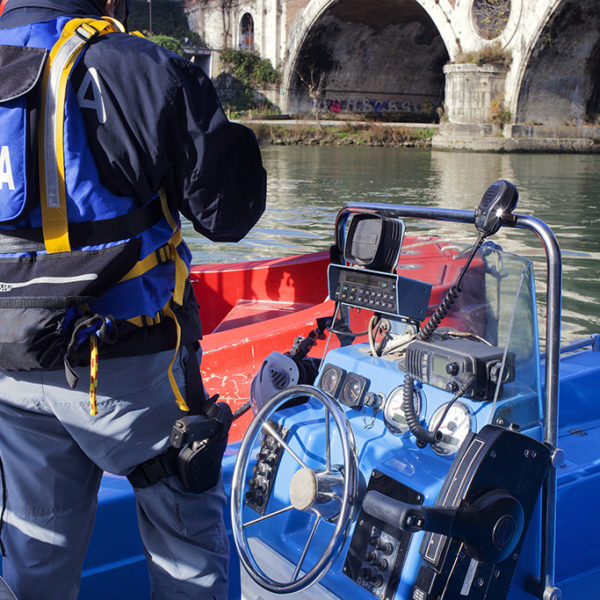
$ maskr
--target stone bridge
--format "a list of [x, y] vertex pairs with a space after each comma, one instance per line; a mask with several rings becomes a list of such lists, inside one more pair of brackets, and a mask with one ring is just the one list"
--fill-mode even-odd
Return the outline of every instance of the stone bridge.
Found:
[[[296, 114], [310, 112], [315, 104], [330, 113], [390, 113], [410, 120], [433, 121], [444, 115], [450, 123], [485, 123], [492, 115], [525, 125], [577, 126], [595, 124], [600, 116], [600, 12], [596, 0], [185, 0], [190, 26], [199, 32], [216, 51], [226, 46], [252, 49], [268, 59], [283, 72], [279, 103], [283, 111]], [[480, 66], [468, 60], [484, 61]]]

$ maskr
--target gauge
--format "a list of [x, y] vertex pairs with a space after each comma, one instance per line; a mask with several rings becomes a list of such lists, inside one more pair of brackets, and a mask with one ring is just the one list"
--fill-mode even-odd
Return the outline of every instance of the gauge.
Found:
[[[383, 413], [384, 422], [391, 433], [397, 434], [401, 434], [405, 432], [409, 429], [402, 404], [404, 397], [404, 387], [402, 386], [396, 388], [391, 392], [386, 401], [384, 406]], [[418, 419], [424, 411], [424, 400], [420, 390], [415, 389], [413, 393], [413, 399], [415, 411]]]
[[362, 404], [363, 397], [368, 385], [367, 379], [355, 374], [351, 373], [347, 375], [347, 376], [343, 384], [341, 394], [339, 400], [348, 407], [355, 408], [359, 408]]
[[468, 435], [471, 430], [472, 422], [472, 418], [469, 410], [466, 405], [460, 402], [451, 402], [443, 405], [436, 410], [432, 417], [430, 425], [430, 430], [434, 431], [437, 426], [442, 434], [442, 440], [431, 445], [433, 449], [438, 455], [448, 455], [455, 454]]
[[345, 374], [344, 370], [334, 365], [326, 364], [319, 379], [319, 386], [320, 388], [334, 397], [337, 395], [340, 385]]

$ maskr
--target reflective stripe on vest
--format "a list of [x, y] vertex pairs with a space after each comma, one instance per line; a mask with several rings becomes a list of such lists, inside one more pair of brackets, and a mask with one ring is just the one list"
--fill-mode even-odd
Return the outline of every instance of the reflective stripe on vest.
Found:
[[40, 184], [42, 219], [45, 246], [48, 253], [71, 251], [68, 233], [68, 227], [63, 143], [65, 94], [69, 75], [80, 54], [90, 39], [100, 34], [118, 31], [114, 21], [83, 19], [73, 19], [67, 23], [59, 39], [52, 49], [44, 71], [43, 80], [44, 95], [42, 100], [39, 148], [40, 158]]

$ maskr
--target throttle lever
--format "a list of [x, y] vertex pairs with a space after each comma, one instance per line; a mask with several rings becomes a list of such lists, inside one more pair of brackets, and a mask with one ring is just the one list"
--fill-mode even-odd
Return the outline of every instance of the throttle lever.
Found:
[[459, 539], [463, 542], [469, 555], [480, 561], [494, 563], [500, 562], [509, 556], [516, 547], [523, 533], [525, 520], [523, 508], [518, 500], [503, 490], [497, 489], [487, 492], [470, 504], [464, 503], [457, 507], [426, 506], [409, 504], [389, 497], [373, 490], [368, 491], [364, 498], [362, 508], [368, 514], [392, 526], [411, 533], [426, 531]]

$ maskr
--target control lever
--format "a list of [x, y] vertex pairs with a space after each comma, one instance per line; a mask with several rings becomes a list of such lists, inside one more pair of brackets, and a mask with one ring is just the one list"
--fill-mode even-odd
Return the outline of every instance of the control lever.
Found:
[[512, 213], [517, 204], [518, 198], [518, 192], [515, 186], [510, 182], [506, 180], [498, 180], [491, 184], [485, 192], [475, 212], [475, 226], [481, 236], [488, 237], [496, 233], [505, 222], [509, 222], [513, 220]]
[[518, 544], [523, 533], [525, 521], [524, 511], [519, 501], [504, 490], [495, 489], [485, 493], [472, 503], [468, 504], [464, 503], [457, 507], [425, 506], [409, 504], [392, 498], [373, 490], [367, 491], [362, 506], [363, 510], [370, 515], [404, 531], [410, 532], [427, 531], [453, 537], [462, 541], [468, 554], [479, 561], [493, 563], [501, 562], [511, 554]]

